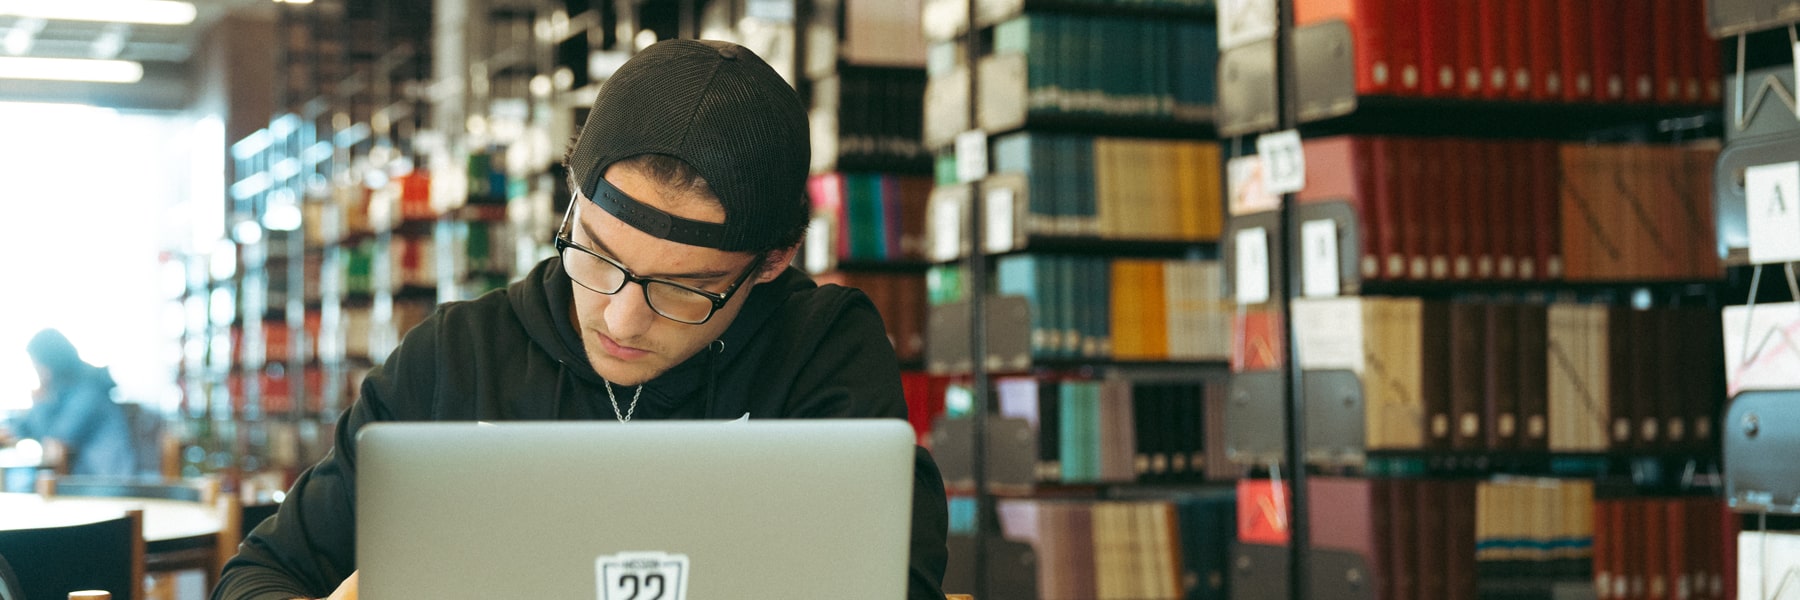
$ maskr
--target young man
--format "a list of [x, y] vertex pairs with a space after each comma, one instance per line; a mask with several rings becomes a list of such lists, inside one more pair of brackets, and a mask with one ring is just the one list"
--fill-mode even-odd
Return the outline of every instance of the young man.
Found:
[[[446, 304], [408, 334], [398, 349], [363, 382], [360, 397], [339, 420], [336, 449], [297, 480], [276, 515], [251, 532], [225, 569], [214, 599], [354, 598], [355, 433], [363, 425], [378, 420], [497, 420], [817, 418], [905, 418], [896, 359], [874, 307], [859, 291], [819, 286], [787, 266], [803, 234], [809, 214], [803, 191], [810, 159], [806, 115], [797, 94], [759, 56], [730, 43], [676, 40], [657, 43], [634, 56], [605, 83], [567, 161], [576, 194], [555, 239], [560, 254], [541, 263], [521, 281], [472, 301]], [[942, 600], [948, 514], [942, 481], [930, 455], [916, 449], [909, 598]]]

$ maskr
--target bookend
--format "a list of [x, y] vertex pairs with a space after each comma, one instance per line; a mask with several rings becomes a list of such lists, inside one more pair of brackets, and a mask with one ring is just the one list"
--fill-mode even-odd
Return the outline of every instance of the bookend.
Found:
[[[1023, 420], [989, 415], [986, 426], [988, 438], [986, 479], [991, 488], [1030, 489], [1034, 482], [1037, 456], [1037, 441], [1029, 423]], [[972, 418], [940, 418], [933, 426], [930, 436], [932, 453], [947, 488], [973, 490], [976, 485], [974, 476], [973, 427]]]
[[1362, 382], [1355, 373], [1347, 370], [1308, 370], [1303, 373], [1303, 388], [1302, 393], [1306, 427], [1305, 457], [1308, 464], [1335, 466], [1359, 466], [1365, 461], [1365, 402]]
[[[1005, 539], [995, 536], [986, 541], [988, 584], [988, 596], [983, 596], [982, 600], [1037, 600], [1037, 562], [1035, 553], [1029, 544]], [[976, 545], [974, 536], [953, 534], [948, 537], [948, 553], [950, 557], [943, 583], [943, 589], [952, 593], [977, 590], [972, 558]]]
[[1293, 36], [1293, 44], [1296, 60], [1296, 87], [1295, 91], [1299, 122], [1303, 123], [1319, 121], [1351, 114], [1357, 109], [1353, 42], [1349, 25], [1341, 20], [1332, 20], [1295, 28]]
[[1359, 553], [1350, 551], [1313, 548], [1308, 551], [1309, 569], [1309, 586], [1307, 598], [1318, 600], [1375, 600], [1375, 574], [1372, 570], [1367, 559]]
[[1722, 428], [1726, 496], [1734, 511], [1745, 513], [1800, 514], [1800, 480], [1793, 476], [1793, 457], [1800, 456], [1800, 390], [1744, 391], [1730, 401]]
[[1290, 600], [1291, 564], [1289, 550], [1286, 546], [1255, 544], [1233, 543], [1231, 551], [1231, 581], [1229, 586], [1231, 600]]
[[[1031, 368], [1029, 303], [1022, 297], [990, 295], [986, 300], [988, 314], [984, 324], [988, 355], [985, 365], [990, 372], [1023, 372]], [[927, 371], [940, 375], [966, 374], [972, 371], [971, 349], [968, 339], [972, 326], [970, 303], [966, 300], [930, 307], [927, 326], [925, 355]]]
[[1276, 97], [1277, 90], [1275, 41], [1263, 40], [1224, 50], [1221, 54], [1218, 69], [1218, 115], [1217, 130], [1222, 138], [1275, 129], [1280, 119]]
[[1241, 465], [1264, 465], [1281, 462], [1285, 452], [1284, 446], [1287, 409], [1283, 389], [1283, 370], [1234, 373], [1231, 378], [1225, 411], [1226, 422], [1232, 425], [1226, 429], [1226, 454], [1231, 463]]
[[[1800, 122], [1772, 87], [1779, 86], [1790, 94], [1796, 89], [1792, 67], [1784, 66], [1753, 71], [1741, 75], [1728, 75], [1724, 88], [1726, 99], [1725, 145], [1720, 152], [1714, 174], [1715, 190], [1716, 237], [1721, 248], [1729, 253], [1731, 262], [1746, 262], [1749, 245], [1747, 203], [1743, 172], [1750, 167], [1788, 162], [1800, 155]], [[1741, 100], [1744, 113], [1741, 117], [1735, 114], [1735, 108]], [[1741, 81], [1743, 98], [1738, 97]]]

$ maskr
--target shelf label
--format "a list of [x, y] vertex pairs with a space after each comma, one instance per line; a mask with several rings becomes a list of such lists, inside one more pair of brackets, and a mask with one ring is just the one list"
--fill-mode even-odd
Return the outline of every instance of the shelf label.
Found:
[[998, 188], [987, 191], [983, 210], [986, 217], [986, 230], [984, 234], [984, 247], [988, 253], [1002, 253], [1014, 249], [1015, 233], [1015, 194], [1012, 188]]
[[1304, 174], [1305, 166], [1300, 137], [1297, 130], [1288, 130], [1259, 136], [1256, 143], [1258, 155], [1263, 157], [1264, 192], [1271, 194], [1284, 194], [1297, 192], [1303, 189], [1305, 183]]
[[1746, 171], [1745, 179], [1750, 261], [1757, 264], [1800, 261], [1800, 162], [1788, 162], [1750, 167]]
[[1263, 167], [1261, 157], [1253, 155], [1231, 158], [1227, 163], [1229, 206], [1229, 213], [1234, 216], [1275, 210], [1279, 209], [1281, 200], [1280, 196], [1268, 193], [1264, 186]]
[[1236, 276], [1235, 296], [1238, 304], [1260, 304], [1268, 301], [1270, 296], [1269, 259], [1268, 238], [1266, 229], [1259, 227], [1245, 229], [1237, 232], [1234, 239]]
[[987, 134], [980, 130], [969, 130], [957, 135], [954, 141], [958, 181], [964, 183], [980, 180], [986, 176], [988, 170], [987, 157]]
[[934, 194], [927, 208], [927, 219], [930, 227], [928, 253], [929, 259], [939, 262], [953, 261], [959, 258], [963, 236], [963, 207], [958, 197], [947, 194]]
[[1336, 222], [1330, 219], [1305, 221], [1302, 226], [1303, 253], [1302, 262], [1304, 277], [1303, 293], [1306, 297], [1315, 298], [1334, 297], [1340, 294], [1340, 273]]
[[1217, 19], [1219, 31], [1219, 50], [1225, 50], [1253, 42], [1269, 39], [1275, 35], [1277, 18], [1276, 3], [1272, 0], [1217, 0]]

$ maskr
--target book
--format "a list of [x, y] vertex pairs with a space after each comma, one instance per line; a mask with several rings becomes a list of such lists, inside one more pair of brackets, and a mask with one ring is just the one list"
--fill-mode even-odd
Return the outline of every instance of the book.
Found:
[[1593, 97], [1595, 90], [1593, 43], [1596, 38], [1591, 30], [1593, 17], [1594, 2], [1558, 2], [1558, 39], [1560, 46], [1560, 68], [1563, 84], [1561, 98], [1568, 102], [1587, 102]]
[[1566, 3], [1555, 0], [1527, 0], [1526, 19], [1532, 33], [1526, 36], [1527, 50], [1527, 68], [1530, 86], [1528, 96], [1531, 100], [1541, 102], [1561, 102], [1564, 83], [1562, 66], [1561, 5]]
[[1482, 304], [1467, 302], [1452, 302], [1449, 307], [1449, 336], [1451, 341], [1449, 362], [1451, 427], [1450, 448], [1457, 450], [1485, 450], [1488, 426], [1484, 418], [1488, 387], [1486, 379], [1489, 370], [1486, 364], [1487, 307]]
[[1428, 97], [1442, 98], [1455, 97], [1460, 87], [1460, 64], [1457, 49], [1457, 13], [1465, 9], [1465, 3], [1454, 0], [1418, 0], [1420, 34], [1419, 47], [1419, 73], [1421, 94]]

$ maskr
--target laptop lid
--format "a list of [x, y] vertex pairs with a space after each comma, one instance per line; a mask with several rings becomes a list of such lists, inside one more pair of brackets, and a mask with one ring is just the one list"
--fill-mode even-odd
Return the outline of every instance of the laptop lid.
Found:
[[906, 594], [914, 434], [904, 421], [864, 419], [715, 422], [642, 422], [376, 423], [358, 432], [357, 550], [361, 597], [377, 600], [396, 598], [596, 598], [602, 600], [901, 598]]

